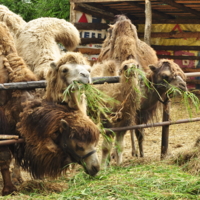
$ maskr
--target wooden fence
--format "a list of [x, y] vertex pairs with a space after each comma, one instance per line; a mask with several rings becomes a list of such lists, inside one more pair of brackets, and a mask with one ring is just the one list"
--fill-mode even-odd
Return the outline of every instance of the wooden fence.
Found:
[[[169, 101], [165, 101], [167, 102], [163, 105], [163, 122], [154, 123], [150, 124], [143, 124], [132, 126], [123, 127], [106, 129], [105, 128], [106, 132], [112, 131], [119, 132], [117, 131], [127, 130], [131, 130], [141, 128], [146, 128], [153, 127], [162, 126], [162, 130], [161, 149], [161, 159], [162, 159], [166, 156], [168, 148], [169, 128], [170, 125], [200, 121], [200, 118], [183, 119], [176, 121], [170, 121], [169, 118], [169, 111], [170, 113], [169, 105]], [[46, 82], [47, 81], [44, 80], [40, 81], [31, 81], [27, 82], [9, 83], [0, 84], [0, 90], [22, 89], [26, 89], [45, 88], [46, 86]], [[23, 139], [16, 135], [0, 135], [0, 140], [4, 140], [0, 142], [0, 146], [3, 145], [8, 145], [16, 143], [21, 143], [25, 141]], [[115, 83], [119, 82], [119, 76], [115, 76], [113, 77], [98, 77], [92, 78], [92, 83], [95, 84], [102, 84], [105, 82], [111, 83]], [[197, 72], [193, 73], [185, 73], [186, 77], [198, 77], [200, 76], [200, 72]]]

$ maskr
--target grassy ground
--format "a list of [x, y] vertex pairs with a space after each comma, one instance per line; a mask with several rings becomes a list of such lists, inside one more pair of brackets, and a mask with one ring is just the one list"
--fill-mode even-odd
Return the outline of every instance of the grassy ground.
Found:
[[[131, 155], [130, 134], [126, 134], [125, 139], [125, 146], [123, 167], [115, 167], [114, 161], [107, 170], [101, 170], [96, 177], [92, 178], [85, 174], [80, 166], [77, 170], [72, 171], [56, 180], [37, 181], [28, 179], [23, 185], [19, 187], [17, 195], [4, 197], [0, 196], [0, 199], [11, 200], [30, 200], [34, 199], [45, 200], [53, 199], [62, 200], [143, 200], [185, 200], [200, 199], [200, 154], [196, 153], [194, 154], [194, 145], [198, 137], [200, 137], [199, 130], [199, 122], [195, 122], [191, 123], [187, 123], [170, 126], [169, 143], [169, 157], [164, 161], [160, 161], [160, 155], [161, 127], [147, 128], [145, 132], [145, 137], [144, 148], [145, 158], [133, 158]], [[173, 121], [190, 117], [186, 109], [184, 104], [181, 104], [179, 98], [175, 101], [173, 101], [171, 109], [171, 120]], [[170, 158], [176, 160], [178, 153], [182, 155], [179, 165], [173, 164], [169, 164]], [[96, 150], [101, 158], [101, 147], [102, 137]], [[192, 116], [193, 118], [200, 117], [200, 111]], [[194, 155], [192, 161], [188, 160], [190, 154]], [[158, 118], [158, 122], [162, 121], [162, 118]], [[2, 185], [2, 180], [1, 180], [0, 189]], [[196, 152], [200, 152], [200, 146], [198, 151]]]
[[[200, 199], [200, 181], [199, 176], [194, 176], [182, 171], [181, 168], [174, 165], [170, 165], [160, 161], [143, 164], [136, 164], [133, 160], [125, 163], [123, 167], [112, 166], [106, 170], [100, 172], [96, 177], [92, 178], [85, 174], [81, 168], [70, 178], [65, 177], [65, 176], [55, 181], [46, 182], [42, 181], [37, 182], [35, 181], [31, 182], [24, 188], [22, 187], [19, 193], [15, 196], [0, 197], [0, 199], [10, 199], [8, 200], [16, 199], [20, 200], [29, 199], [38, 199], [77, 200], [81, 199], [88, 200], [129, 200], [136, 199], [153, 200], [163, 199], [161, 200], [182, 199], [187, 200], [194, 199]], [[69, 185], [62, 185], [66, 183]]]

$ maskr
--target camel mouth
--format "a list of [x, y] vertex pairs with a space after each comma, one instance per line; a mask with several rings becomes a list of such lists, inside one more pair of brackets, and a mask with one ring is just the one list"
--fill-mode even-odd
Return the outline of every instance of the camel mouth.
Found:
[[84, 167], [85, 172], [89, 175], [92, 176], [96, 176], [100, 169], [100, 166], [92, 166], [91, 169], [86, 169], [88, 168]]
[[179, 84], [179, 89], [180, 89], [185, 92], [186, 91], [188, 91], [188, 89], [186, 85], [187, 84]]

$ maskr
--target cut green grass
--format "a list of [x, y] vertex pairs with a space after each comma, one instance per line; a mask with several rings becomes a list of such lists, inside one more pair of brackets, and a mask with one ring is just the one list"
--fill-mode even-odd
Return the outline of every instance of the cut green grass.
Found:
[[2, 197], [2, 199], [33, 199], [42, 199], [75, 200], [79, 199], [84, 200], [108, 200], [112, 199], [123, 200], [132, 200], [136, 199], [149, 200], [168, 200], [175, 199], [180, 200], [185, 199], [191, 200], [200, 198], [200, 185], [199, 176], [193, 176], [182, 171], [176, 166], [170, 165], [160, 162], [152, 162], [152, 163], [140, 165], [141, 164], [130, 163], [126, 166], [120, 167], [113, 166], [105, 170], [100, 171], [96, 177], [91, 177], [83, 172], [82, 168], [79, 168], [76, 174], [69, 179], [63, 176], [55, 182], [68, 182], [68, 186], [69, 188], [58, 193], [55, 192], [47, 194], [27, 193], [22, 192], [15, 197]]
[[192, 116], [193, 111], [194, 112], [198, 112], [199, 110], [200, 102], [198, 97], [192, 92], [188, 91], [184, 91], [174, 86], [170, 85], [170, 89], [167, 90], [166, 94], [169, 99], [175, 97], [177, 94], [181, 96], [182, 100], [182, 102], [187, 110], [188, 113], [191, 119]]
[[87, 111], [88, 115], [92, 118], [95, 123], [100, 123], [100, 116], [103, 115], [106, 119], [110, 120], [109, 119], [108, 115], [111, 114], [113, 105], [119, 103], [118, 101], [105, 94], [105, 93], [99, 90], [92, 85], [88, 84], [82, 84], [75, 81], [67, 87], [63, 93], [64, 98], [63, 99], [64, 102], [66, 98], [66, 96], [70, 96], [71, 92], [73, 91], [77, 91], [78, 93], [79, 101], [82, 94], [85, 94], [87, 102]]

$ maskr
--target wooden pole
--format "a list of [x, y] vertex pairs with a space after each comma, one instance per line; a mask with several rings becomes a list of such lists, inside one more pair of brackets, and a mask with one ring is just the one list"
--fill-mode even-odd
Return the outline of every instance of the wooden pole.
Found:
[[9, 145], [17, 143], [23, 143], [24, 141], [25, 140], [21, 138], [17, 140], [16, 139], [8, 140], [0, 141], [0, 146], [7, 145]]
[[148, 128], [162, 126], [171, 125], [184, 123], [188, 123], [193, 122], [200, 121], [200, 118], [192, 118], [190, 119], [183, 119], [175, 121], [165, 121], [156, 123], [148, 124], [143, 124], [132, 126], [121, 127], [117, 128], [113, 128], [107, 129], [105, 128], [106, 133], [112, 132], [115, 131], [113, 132], [118, 132], [126, 130], [130, 130], [142, 128]]
[[151, 43], [151, 32], [152, 18], [151, 3], [149, 0], [145, 0], [145, 25], [144, 36], [144, 40], [149, 46]]
[[[169, 131], [169, 125], [165, 125], [163, 126], [162, 127], [162, 131], [161, 146], [161, 159], [164, 159], [166, 156], [168, 151], [168, 147]], [[163, 122], [165, 121], [169, 121], [170, 119], [170, 106], [171, 104], [168, 98], [167, 98], [164, 104], [163, 105]]]
[[[142, 124], [133, 126], [121, 127], [117, 128], [113, 128], [107, 129], [105, 127], [105, 132], [107, 133], [111, 132], [115, 131], [113, 132], [118, 132], [126, 130], [131, 130], [141, 128], [149, 128], [154, 127], [171, 125], [185, 123], [189, 123], [193, 122], [200, 121], [200, 118], [193, 118], [189, 119], [183, 119], [175, 121], [167, 121], [155, 123], [149, 124]], [[21, 143], [25, 141], [23, 140], [25, 139], [21, 138], [17, 140], [12, 140], [0, 141], [0, 146], [3, 145], [9, 145], [15, 143]]]
[[0, 140], [11, 139], [18, 139], [20, 137], [17, 135], [0, 135]]

